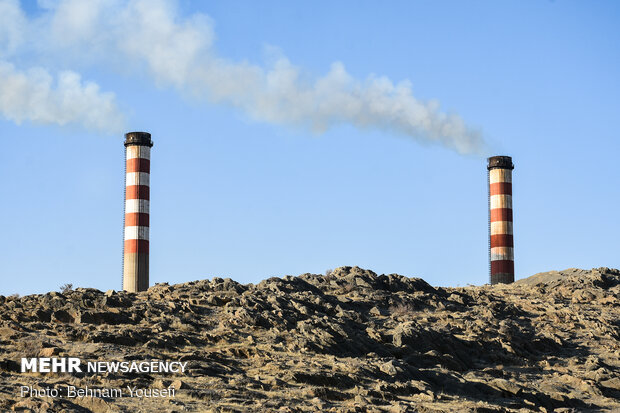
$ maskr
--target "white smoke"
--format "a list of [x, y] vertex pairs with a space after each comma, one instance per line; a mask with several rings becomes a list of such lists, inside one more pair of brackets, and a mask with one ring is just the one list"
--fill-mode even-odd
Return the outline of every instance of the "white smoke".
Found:
[[21, 9], [17, 0], [2, 0], [0, 3], [0, 57], [13, 52], [20, 46], [23, 41], [24, 28], [26, 27], [26, 19], [24, 14]]
[[23, 70], [16, 67], [9, 59], [19, 56], [21, 51], [28, 52], [28, 45], [38, 40], [40, 32], [34, 37], [30, 37], [35, 31], [36, 24], [28, 20], [17, 0], [0, 0], [0, 115], [18, 124], [25, 121], [30, 121], [35, 123], [65, 125], [70, 124], [80, 124], [85, 128], [117, 133], [123, 129], [124, 117], [116, 106], [114, 93], [101, 93], [98, 85], [92, 82], [83, 82], [80, 75], [72, 71], [65, 70], [59, 71], [54, 77], [47, 68], [33, 67]]
[[122, 130], [123, 124], [123, 117], [114, 104], [114, 95], [110, 93], [101, 93], [97, 85], [90, 82], [82, 82], [79, 74], [69, 71], [60, 72], [56, 80], [43, 68], [34, 68], [24, 72], [16, 70], [12, 64], [0, 61], [0, 111], [6, 118], [19, 124], [24, 121], [30, 121], [37, 123], [65, 125], [71, 123], [78, 123], [89, 129], [93, 129], [112, 132], [118, 132]]
[[437, 101], [426, 102], [415, 98], [409, 81], [395, 83], [385, 77], [370, 76], [362, 81], [354, 79], [340, 62], [335, 62], [324, 76], [311, 80], [307, 73], [292, 64], [283, 56], [274, 59], [272, 64], [262, 66], [245, 62], [235, 62], [219, 56], [215, 49], [213, 24], [207, 16], [200, 14], [181, 17], [175, 0], [96, 0], [85, 2], [81, 0], [57, 0], [40, 3], [48, 9], [43, 16], [29, 22], [40, 40], [45, 38], [41, 53], [50, 53], [50, 58], [74, 56], [74, 64], [102, 64], [135, 71], [144, 68], [159, 86], [172, 87], [184, 94], [237, 107], [255, 119], [274, 123], [302, 126], [320, 132], [338, 124], [351, 124], [359, 128], [371, 128], [390, 131], [424, 142], [436, 142], [464, 153], [481, 153], [485, 145], [479, 132], [467, 126], [460, 116], [441, 112]]

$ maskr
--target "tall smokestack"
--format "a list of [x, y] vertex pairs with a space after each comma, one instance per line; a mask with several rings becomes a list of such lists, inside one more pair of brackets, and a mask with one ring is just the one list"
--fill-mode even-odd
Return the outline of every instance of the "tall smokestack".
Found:
[[514, 259], [512, 197], [512, 171], [514, 167], [511, 156], [495, 156], [488, 159], [489, 203], [489, 247], [490, 269], [490, 280], [491, 284], [514, 282]]
[[153, 145], [150, 134], [145, 132], [130, 132], [125, 135], [126, 172], [124, 232], [123, 290], [131, 292], [146, 291], [149, 286], [149, 212], [150, 190], [150, 150]]

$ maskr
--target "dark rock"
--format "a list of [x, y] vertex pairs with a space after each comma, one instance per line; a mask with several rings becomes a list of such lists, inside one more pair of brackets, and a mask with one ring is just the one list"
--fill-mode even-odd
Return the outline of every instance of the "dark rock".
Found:
[[51, 317], [52, 321], [56, 322], [67, 323], [72, 323], [75, 321], [75, 317], [68, 312], [64, 310], [59, 310], [54, 312], [53, 312]]

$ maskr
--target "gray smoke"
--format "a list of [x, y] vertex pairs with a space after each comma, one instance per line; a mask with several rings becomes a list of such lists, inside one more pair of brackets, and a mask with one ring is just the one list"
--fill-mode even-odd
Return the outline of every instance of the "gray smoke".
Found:
[[207, 16], [198, 14], [182, 18], [173, 0], [118, 0], [106, 1], [58, 0], [40, 3], [48, 8], [43, 17], [28, 22], [39, 39], [47, 39], [40, 52], [65, 58], [73, 56], [81, 64], [111, 64], [123, 70], [138, 71], [144, 68], [159, 86], [176, 88], [182, 94], [239, 108], [253, 118], [265, 122], [306, 127], [319, 133], [339, 124], [351, 124], [361, 129], [372, 128], [404, 135], [423, 142], [436, 142], [463, 153], [482, 153], [484, 145], [480, 132], [467, 126], [459, 115], [443, 113], [437, 101], [424, 102], [416, 98], [408, 81], [396, 83], [385, 77], [371, 76], [362, 81], [354, 79], [340, 62], [335, 62], [324, 76], [313, 79], [283, 56], [276, 57], [271, 64], [262, 66], [245, 62], [236, 62], [219, 56], [215, 50], [213, 25]]

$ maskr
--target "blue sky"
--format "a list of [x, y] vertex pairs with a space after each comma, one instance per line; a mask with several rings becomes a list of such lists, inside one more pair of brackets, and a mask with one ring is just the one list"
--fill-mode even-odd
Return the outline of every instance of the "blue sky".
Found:
[[[116, 1], [84, 11], [68, 0], [35, 3], [0, 0], [0, 95], [0, 278], [0, 295], [46, 292], [66, 283], [105, 290], [121, 288], [124, 131], [142, 130], [152, 133], [151, 210], [151, 282], [175, 283], [220, 276], [248, 283], [286, 274], [317, 273], [342, 265], [356, 265], [380, 272], [422, 277], [433, 285], [453, 286], [484, 283], [488, 281], [486, 155], [512, 155], [514, 163], [515, 278], [572, 267], [620, 267], [618, 166], [620, 102], [620, 5], [613, 1], [555, 1], [251, 2], [148, 2], [162, 20], [187, 37], [160, 51], [161, 33], [124, 25], [119, 16], [152, 12], [139, 2]], [[386, 78], [392, 86], [386, 94], [391, 110], [349, 112], [330, 92], [357, 90], [364, 107], [375, 104], [374, 93]], [[304, 104], [301, 96], [332, 72], [336, 61], [349, 82], [341, 91], [334, 82]], [[427, 116], [409, 128], [409, 111], [400, 109], [402, 103], [420, 106]], [[278, 94], [261, 86], [269, 74], [278, 76]], [[83, 21], [94, 18], [96, 33], [77, 24], [68, 31], [67, 23]], [[65, 88], [57, 81], [68, 72], [81, 77]], [[292, 68], [299, 78], [292, 85], [283, 80]], [[222, 70], [225, 81], [211, 79], [214, 70]], [[435, 134], [458, 125], [455, 133]], [[28, 99], [14, 90], [32, 91]], [[316, 101], [326, 108], [317, 116]], [[42, 71], [53, 80], [46, 87]]]

